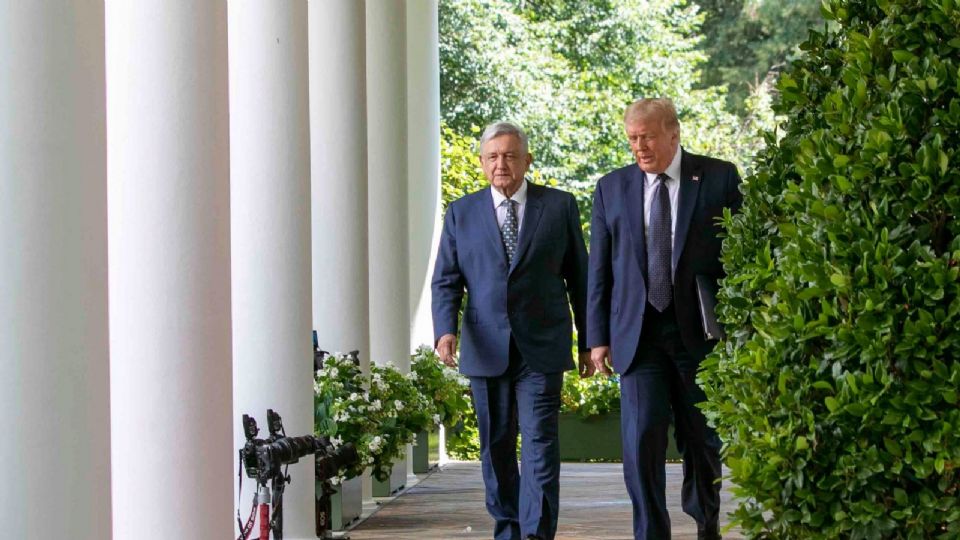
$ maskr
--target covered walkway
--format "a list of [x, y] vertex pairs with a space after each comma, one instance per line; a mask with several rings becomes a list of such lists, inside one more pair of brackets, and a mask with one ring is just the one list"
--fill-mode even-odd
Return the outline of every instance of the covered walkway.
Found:
[[[353, 540], [491, 539], [492, 523], [484, 508], [482, 483], [479, 462], [453, 462], [447, 464], [398, 497], [384, 501], [379, 509], [348, 533]], [[621, 465], [617, 463], [563, 463], [561, 475], [560, 518], [557, 540], [590, 539], [631, 540], [631, 505], [622, 481]], [[681, 464], [667, 464], [667, 502], [672, 519], [674, 539], [696, 539], [696, 524], [680, 508]], [[729, 490], [723, 490], [721, 524], [726, 525], [725, 514], [732, 509]], [[724, 533], [724, 539], [743, 538], [738, 533]]]

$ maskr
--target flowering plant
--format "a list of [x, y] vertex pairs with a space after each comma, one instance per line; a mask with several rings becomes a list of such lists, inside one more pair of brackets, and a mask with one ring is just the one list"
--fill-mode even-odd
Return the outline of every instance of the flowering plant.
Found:
[[472, 408], [468, 398], [469, 386], [467, 379], [456, 370], [444, 365], [440, 360], [433, 348], [427, 345], [421, 345], [411, 359], [411, 370], [408, 377], [425, 397], [429, 403], [432, 424], [451, 427], [459, 423], [464, 414], [470, 413]]
[[405, 445], [412, 442], [416, 433], [428, 425], [430, 419], [427, 400], [420, 395], [412, 383], [391, 365], [381, 366], [372, 365], [369, 378], [363, 375], [355, 358], [336, 353], [326, 356], [322, 367], [315, 374], [315, 429], [318, 435], [327, 435], [334, 446], [349, 442], [355, 445], [360, 459], [358, 463], [342, 471], [331, 482], [335, 483], [360, 475], [366, 467], [371, 467], [372, 474], [381, 481], [389, 477], [393, 461], [400, 456]]
[[363, 385], [364, 379], [355, 358], [336, 353], [325, 356], [322, 368], [316, 371], [314, 384], [315, 418], [315, 430], [318, 435], [327, 435], [335, 447], [347, 442], [352, 442], [356, 447], [359, 457], [359, 462], [346, 469], [340, 471], [339, 476], [330, 479], [335, 485], [343, 480], [359, 476], [367, 466], [372, 465], [374, 458], [371, 448], [377, 449], [382, 443], [378, 440], [374, 440], [376, 436], [376, 428], [373, 418], [368, 414], [370, 406], [368, 393]]
[[401, 455], [407, 444], [413, 443], [417, 433], [427, 428], [430, 422], [429, 402], [417, 389], [411, 381], [397, 370], [392, 363], [385, 365], [371, 365], [369, 392], [371, 407], [371, 415], [377, 419], [376, 428], [382, 443], [377, 450], [378, 458], [374, 460], [372, 474], [381, 481], [389, 478], [393, 461]]

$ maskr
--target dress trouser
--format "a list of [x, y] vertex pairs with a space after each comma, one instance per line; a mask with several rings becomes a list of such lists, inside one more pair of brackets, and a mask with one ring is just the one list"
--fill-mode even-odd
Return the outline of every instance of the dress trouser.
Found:
[[[470, 377], [471, 385], [478, 423], [483, 477], [485, 485], [487, 510], [495, 521], [494, 536], [495, 540], [517, 540], [531, 534], [553, 540], [556, 531], [559, 505], [559, 482], [560, 462], [558, 436], [558, 419], [563, 372], [541, 373], [532, 371], [524, 361], [511, 337], [509, 366], [504, 374], [496, 377]], [[518, 428], [522, 436], [521, 465], [518, 470], [516, 450]]]
[[636, 540], [670, 540], [670, 522], [665, 501], [665, 464], [668, 430], [672, 416], [677, 447], [683, 457], [682, 508], [695, 519], [704, 538], [718, 538], [721, 466], [719, 453], [721, 445], [719, 437], [707, 424], [704, 416], [696, 404], [707, 398], [695, 381], [699, 360], [692, 357], [683, 345], [673, 306], [661, 313], [648, 304], [638, 349], [631, 365], [621, 377], [621, 424], [625, 483], [633, 504], [634, 535]]

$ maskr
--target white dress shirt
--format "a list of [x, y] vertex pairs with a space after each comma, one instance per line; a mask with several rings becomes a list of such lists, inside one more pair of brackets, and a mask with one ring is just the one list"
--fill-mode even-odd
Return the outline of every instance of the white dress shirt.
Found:
[[[524, 179], [518, 190], [509, 198], [517, 203], [518, 235], [522, 226], [525, 207], [527, 196], [527, 181]], [[501, 230], [507, 214], [506, 205], [501, 205], [507, 198], [500, 192], [491, 185], [490, 190], [497, 219], [498, 226]]]
[[[674, 239], [675, 237], [679, 192], [680, 180], [680, 165], [682, 149], [679, 146], [672, 161], [664, 173], [670, 177], [665, 184], [668, 189], [671, 209], [671, 245], [675, 245]], [[645, 173], [644, 200], [644, 209], [645, 231], [649, 231], [650, 216], [653, 200], [653, 195], [656, 185], [657, 173]]]

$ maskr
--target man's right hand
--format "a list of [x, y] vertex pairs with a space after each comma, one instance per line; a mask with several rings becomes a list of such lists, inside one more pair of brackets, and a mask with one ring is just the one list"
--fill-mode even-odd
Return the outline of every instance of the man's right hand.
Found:
[[457, 346], [457, 337], [453, 334], [446, 334], [441, 336], [437, 342], [436, 349], [440, 359], [444, 364], [452, 368], [457, 368], [457, 363], [455, 357]]
[[613, 373], [609, 363], [609, 346], [600, 346], [596, 347], [591, 347], [590, 356], [591, 365], [586, 374], [581, 375], [588, 377], [595, 373], [599, 373], [608, 376], [612, 375]]

